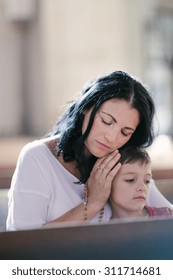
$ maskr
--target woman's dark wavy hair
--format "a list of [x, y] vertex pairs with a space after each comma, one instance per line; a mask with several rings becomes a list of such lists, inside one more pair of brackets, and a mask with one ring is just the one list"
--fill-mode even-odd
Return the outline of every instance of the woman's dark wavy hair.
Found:
[[[138, 110], [140, 117], [140, 122], [138, 126], [129, 141], [124, 146], [136, 146], [147, 147], [152, 143], [154, 135], [153, 128], [153, 119], [155, 112], [155, 107], [151, 96], [146, 87], [142, 85], [142, 83], [127, 73], [122, 71], [114, 71], [98, 78], [87, 85], [81, 92], [77, 100], [72, 102], [65, 112], [58, 120], [53, 130], [49, 135], [60, 135], [57, 145], [57, 154], [63, 153], [63, 157], [65, 162], [76, 161], [77, 165], [76, 168], [78, 168], [81, 174], [80, 183], [85, 183], [89, 177], [93, 166], [97, 158], [94, 157], [86, 158], [84, 151], [85, 146], [84, 142], [90, 132], [96, 114], [101, 105], [106, 101], [112, 99], [125, 100], [134, 108]], [[82, 126], [84, 118], [84, 112], [91, 108], [93, 107], [87, 129], [82, 136]]]

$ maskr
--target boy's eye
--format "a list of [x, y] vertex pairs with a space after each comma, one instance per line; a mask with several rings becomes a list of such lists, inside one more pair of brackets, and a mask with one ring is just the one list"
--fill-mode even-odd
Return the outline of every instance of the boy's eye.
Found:
[[145, 183], [146, 185], [150, 185], [151, 181], [150, 180], [146, 180]]
[[129, 183], [131, 183], [135, 181], [135, 179], [126, 179], [125, 181]]

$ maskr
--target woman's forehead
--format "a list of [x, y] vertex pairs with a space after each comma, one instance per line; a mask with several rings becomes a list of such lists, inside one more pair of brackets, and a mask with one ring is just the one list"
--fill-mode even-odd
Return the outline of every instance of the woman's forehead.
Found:
[[118, 122], [120, 123], [122, 127], [129, 127], [134, 129], [135, 130], [139, 123], [140, 118], [138, 110], [135, 110], [137, 109], [131, 107], [130, 102], [123, 100], [116, 99], [112, 99], [107, 101], [106, 101], [103, 103], [99, 109], [99, 112], [102, 112], [109, 115], [113, 118]]

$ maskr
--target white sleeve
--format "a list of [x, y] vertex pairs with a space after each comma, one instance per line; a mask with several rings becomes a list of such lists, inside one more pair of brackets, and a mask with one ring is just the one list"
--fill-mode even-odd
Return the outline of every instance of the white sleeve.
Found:
[[41, 160], [35, 156], [35, 152], [32, 152], [32, 149], [25, 147], [22, 151], [19, 157], [15, 172], [13, 176], [11, 185], [8, 196], [9, 199], [8, 204], [8, 213], [6, 226], [8, 230], [15, 230], [40, 228], [46, 223], [48, 207], [49, 207], [49, 197], [50, 197], [48, 185], [44, 173], [44, 167], [41, 163]]
[[151, 185], [149, 196], [147, 201], [147, 205], [154, 207], [166, 207], [173, 208], [173, 206], [161, 193], [156, 186], [154, 180], [152, 180]]

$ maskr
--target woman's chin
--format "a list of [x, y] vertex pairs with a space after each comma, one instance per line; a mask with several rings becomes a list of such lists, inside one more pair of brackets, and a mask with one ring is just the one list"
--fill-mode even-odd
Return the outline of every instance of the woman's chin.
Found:
[[97, 157], [98, 158], [102, 158], [108, 155], [108, 153], [102, 152], [95, 152], [94, 154], [93, 152], [93, 156]]
[[102, 158], [108, 155], [110, 152], [100, 149], [90, 149], [90, 152], [87, 148], [85, 151], [85, 155], [88, 157], [93, 156], [97, 158]]

